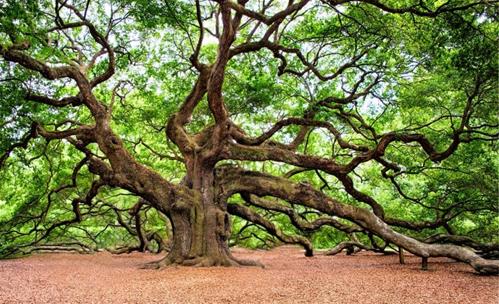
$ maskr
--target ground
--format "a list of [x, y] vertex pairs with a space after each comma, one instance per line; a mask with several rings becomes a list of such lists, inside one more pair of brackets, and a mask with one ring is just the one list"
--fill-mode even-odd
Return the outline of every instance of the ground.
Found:
[[198, 268], [172, 267], [159, 270], [138, 269], [144, 263], [157, 260], [160, 256], [149, 254], [112, 255], [107, 252], [89, 255], [69, 254], [41, 254], [21, 259], [0, 261], [0, 303], [377, 303], [474, 303], [499, 303], [499, 277], [477, 276], [469, 266], [446, 259], [430, 259], [429, 271], [421, 271], [418, 257], [406, 256], [406, 265], [398, 265], [398, 256], [387, 256], [365, 253], [355, 256], [325, 256], [320, 254], [307, 259], [299, 248], [285, 246], [269, 251], [234, 250], [236, 257], [257, 260], [266, 265], [265, 269], [252, 267], [242, 268]]

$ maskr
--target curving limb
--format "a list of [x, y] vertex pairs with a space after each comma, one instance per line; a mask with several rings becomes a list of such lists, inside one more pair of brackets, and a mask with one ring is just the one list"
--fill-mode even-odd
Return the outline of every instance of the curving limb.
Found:
[[250, 192], [259, 195], [269, 195], [318, 210], [327, 214], [347, 219], [385, 240], [397, 245], [416, 255], [426, 258], [431, 257], [449, 257], [470, 264], [476, 271], [486, 274], [499, 274], [499, 264], [496, 260], [485, 260], [471, 250], [455, 245], [447, 245], [427, 244], [397, 232], [370, 211], [350, 205], [345, 204], [328, 197], [307, 185], [294, 183], [285, 179], [260, 173], [237, 170], [227, 170], [224, 174], [224, 187], [225, 191], [224, 196], [228, 197], [239, 192]]
[[235, 215], [265, 228], [266, 231], [271, 234], [276, 236], [279, 240], [285, 243], [292, 244], [299, 244], [304, 247], [305, 251], [305, 256], [313, 256], [313, 251], [312, 246], [309, 240], [301, 236], [289, 236], [282, 233], [280, 229], [271, 222], [267, 220], [263, 217], [249, 208], [242, 205], [232, 204], [228, 204], [228, 212], [233, 215]]

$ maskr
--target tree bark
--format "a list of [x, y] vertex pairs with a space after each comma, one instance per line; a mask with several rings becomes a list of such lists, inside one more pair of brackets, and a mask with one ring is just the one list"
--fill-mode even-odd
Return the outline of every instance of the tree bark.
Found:
[[215, 199], [214, 175], [214, 168], [206, 166], [202, 161], [193, 162], [187, 161], [188, 174], [184, 180], [186, 184], [201, 193], [200, 199], [192, 201], [189, 208], [173, 207], [168, 215], [172, 225], [172, 246], [168, 255], [160, 261], [148, 264], [145, 268], [156, 268], [168, 265], [197, 266], [201, 267], [216, 266], [263, 266], [259, 263], [254, 261], [237, 260], [230, 252], [228, 241], [231, 231], [231, 225], [225, 201], [219, 201]]

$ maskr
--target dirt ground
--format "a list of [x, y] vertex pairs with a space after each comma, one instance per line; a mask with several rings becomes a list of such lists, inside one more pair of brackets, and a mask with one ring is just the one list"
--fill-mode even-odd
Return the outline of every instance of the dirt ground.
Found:
[[159, 270], [144, 270], [138, 268], [145, 263], [156, 260], [159, 256], [148, 254], [112, 255], [106, 252], [90, 255], [66, 254], [41, 254], [21, 259], [0, 261], [0, 303], [377, 303], [474, 303], [499, 303], [499, 277], [476, 276], [469, 266], [444, 259], [430, 259], [429, 271], [420, 271], [420, 260], [412, 256], [406, 256], [406, 265], [398, 265], [398, 256], [384, 256], [365, 253], [355, 256], [338, 255], [333, 257], [320, 255], [310, 258], [305, 258], [299, 248], [285, 246], [267, 252], [234, 249], [236, 257], [260, 260], [267, 268], [198, 268], [172, 267]]

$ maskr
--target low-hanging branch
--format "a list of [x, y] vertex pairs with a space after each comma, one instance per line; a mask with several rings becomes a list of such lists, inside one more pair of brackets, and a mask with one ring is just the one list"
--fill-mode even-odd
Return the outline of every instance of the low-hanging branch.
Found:
[[305, 256], [313, 256], [313, 249], [311, 244], [309, 240], [304, 237], [296, 235], [297, 236], [289, 236], [283, 233], [277, 226], [249, 208], [245, 206], [236, 204], [228, 204], [227, 207], [229, 213], [235, 215], [253, 223], [257, 224], [265, 229], [269, 233], [277, 237], [281, 241], [288, 244], [299, 244], [304, 247], [305, 251]]
[[247, 193], [242, 193], [241, 195], [244, 200], [248, 203], [257, 207], [267, 210], [275, 211], [283, 213], [287, 215], [295, 227], [305, 232], [315, 231], [325, 225], [333, 227], [339, 230], [347, 233], [360, 232], [365, 231], [361, 228], [353, 225], [351, 226], [345, 224], [331, 217], [321, 217], [317, 218], [310, 222], [305, 219], [301, 216], [292, 208], [279, 203], [268, 200], [254, 196], [252, 196]]
[[365, 209], [342, 203], [329, 197], [307, 185], [294, 183], [286, 179], [261, 173], [226, 168], [221, 175], [225, 191], [224, 196], [229, 197], [236, 193], [250, 192], [262, 196], [273, 196], [294, 203], [303, 205], [320, 211], [333, 216], [338, 216], [350, 220], [365, 229], [377, 235], [384, 240], [397, 245], [416, 255], [427, 258], [443, 256], [452, 258], [469, 264], [477, 271], [483, 273], [499, 273], [499, 261], [484, 259], [470, 250], [456, 245], [447, 245], [427, 244], [394, 231], [391, 227], [371, 212]]

